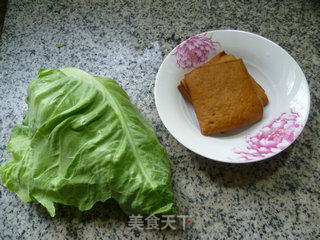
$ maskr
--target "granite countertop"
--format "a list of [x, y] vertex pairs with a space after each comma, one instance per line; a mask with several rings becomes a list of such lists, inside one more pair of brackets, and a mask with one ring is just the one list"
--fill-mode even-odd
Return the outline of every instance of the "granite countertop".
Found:
[[[0, 66], [0, 163], [7, 160], [9, 156], [5, 149], [13, 124], [20, 123], [27, 107], [24, 101], [28, 84], [37, 74], [38, 69], [71, 66], [83, 69], [95, 75], [111, 77], [118, 81], [155, 129], [161, 142], [165, 146], [172, 161], [172, 173], [176, 207], [179, 213], [192, 216], [192, 223], [183, 230], [180, 226], [175, 230], [133, 230], [127, 227], [128, 219], [113, 200], [96, 204], [92, 210], [83, 213], [72, 207], [58, 205], [56, 217], [52, 219], [44, 208], [35, 203], [24, 203], [17, 196], [1, 185], [0, 190], [0, 239], [134, 239], [139, 237], [144, 239], [320, 239], [320, 112], [320, 83], [319, 79], [320, 53], [320, 1], [249, 1], [192, 1], [188, 2], [108, 1], [101, 0], [85, 1], [76, 0], [60, 1], [44, 1], [10, 0], [8, 6], [1, 39]], [[268, 160], [244, 165], [231, 165], [208, 160], [188, 150], [172, 137], [161, 122], [154, 103], [153, 88], [157, 71], [164, 58], [179, 42], [198, 33], [215, 29], [239, 29], [259, 34], [274, 41], [290, 53], [300, 65], [309, 83], [312, 104], [307, 125], [295, 143], [282, 153]]]

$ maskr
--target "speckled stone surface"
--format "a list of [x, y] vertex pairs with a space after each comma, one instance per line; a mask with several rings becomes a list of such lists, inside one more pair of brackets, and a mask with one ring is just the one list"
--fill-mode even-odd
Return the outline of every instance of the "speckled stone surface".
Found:
[[[145, 1], [129, 2], [96, 0], [42, 1], [10, 0], [1, 39], [0, 68], [0, 162], [7, 161], [6, 144], [14, 124], [21, 122], [26, 106], [24, 101], [28, 84], [36, 75], [39, 68], [55, 68], [65, 66], [77, 67], [100, 76], [108, 76], [116, 79], [153, 126], [173, 162], [172, 171], [176, 207], [179, 213], [192, 215], [193, 223], [183, 231], [179, 225], [177, 230], [132, 230], [127, 227], [127, 218], [113, 200], [96, 204], [92, 210], [83, 213], [72, 207], [57, 205], [57, 215], [52, 219], [40, 204], [22, 202], [17, 196], [1, 185], [0, 190], [0, 239], [214, 239], [320, 239], [320, 112], [320, 71], [320, 1], [243, 1], [212, 1], [168, 2], [156, 1], [152, 3]], [[219, 163], [200, 157], [184, 147], [171, 136], [162, 123], [157, 113], [154, 101], [153, 90], [156, 73], [164, 57], [181, 41], [198, 33], [216, 29], [239, 29], [257, 33], [276, 42], [290, 53], [302, 68], [309, 83], [312, 103], [309, 119], [303, 133], [291, 147], [279, 155], [263, 162], [245, 165], [232, 165]]]

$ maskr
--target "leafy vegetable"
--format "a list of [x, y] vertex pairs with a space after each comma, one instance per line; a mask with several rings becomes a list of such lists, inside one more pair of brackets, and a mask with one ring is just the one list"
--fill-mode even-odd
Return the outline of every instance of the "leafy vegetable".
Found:
[[21, 125], [16, 125], [13, 130], [8, 143], [7, 150], [12, 153], [11, 160], [3, 164], [0, 169], [3, 184], [18, 195], [23, 201], [37, 201], [47, 208], [51, 216], [55, 215], [54, 203], [59, 203], [76, 206], [81, 210], [88, 210], [98, 201], [105, 201], [111, 197], [115, 199], [126, 214], [140, 214], [144, 215], [169, 213], [174, 211], [173, 206], [173, 194], [171, 186], [170, 161], [163, 146], [159, 142], [154, 131], [147, 121], [130, 101], [126, 93], [113, 79], [96, 77], [74, 67], [48, 70], [41, 69], [38, 76], [29, 84], [27, 101], [29, 107]]

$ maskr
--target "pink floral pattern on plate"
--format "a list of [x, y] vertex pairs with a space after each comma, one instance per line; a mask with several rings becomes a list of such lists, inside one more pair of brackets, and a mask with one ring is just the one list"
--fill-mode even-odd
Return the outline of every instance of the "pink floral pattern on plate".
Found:
[[178, 45], [173, 53], [173, 55], [177, 57], [177, 62], [176, 60], [177, 67], [186, 70], [194, 68], [203, 64], [207, 61], [210, 55], [216, 53], [216, 46], [221, 44], [219, 42], [213, 41], [211, 37], [206, 33], [202, 34], [196, 35], [188, 39], [182, 43]]
[[291, 109], [290, 113], [283, 113], [278, 117], [273, 120], [267, 125], [263, 126], [259, 132], [252, 135], [250, 134], [246, 136], [246, 146], [236, 149], [234, 149], [234, 153], [239, 154], [241, 159], [246, 160], [254, 160], [258, 158], [266, 157], [270, 154], [277, 153], [283, 150], [287, 147], [297, 138], [303, 127], [299, 120], [299, 114]]

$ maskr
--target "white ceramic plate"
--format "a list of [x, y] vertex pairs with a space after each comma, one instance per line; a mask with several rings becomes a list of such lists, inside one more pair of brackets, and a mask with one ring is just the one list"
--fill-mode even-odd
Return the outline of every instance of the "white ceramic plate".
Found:
[[[165, 59], [161, 65], [157, 75], [154, 90], [156, 106], [161, 119], [168, 130], [179, 142], [189, 149], [198, 154], [214, 160], [233, 163], [244, 163], [257, 161], [271, 157], [288, 147], [300, 134], [307, 120], [310, 106], [310, 96], [307, 81], [301, 69], [294, 59], [281, 47], [269, 40], [258, 35], [246, 32], [233, 30], [218, 30], [200, 34], [192, 37], [178, 45]], [[177, 85], [187, 72], [206, 62], [222, 50], [229, 54], [233, 54], [238, 58], [242, 58], [249, 72], [258, 83], [264, 88], [269, 99], [269, 103], [264, 109], [264, 115], [262, 120], [252, 125], [210, 136], [203, 136], [200, 131], [199, 125], [192, 105], [186, 102], [178, 90]]]

